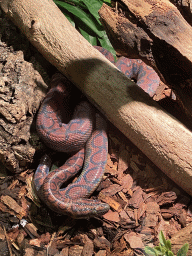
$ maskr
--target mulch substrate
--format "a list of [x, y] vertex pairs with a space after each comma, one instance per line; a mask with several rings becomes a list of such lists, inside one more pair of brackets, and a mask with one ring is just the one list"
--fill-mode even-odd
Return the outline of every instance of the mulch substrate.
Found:
[[191, 198], [175, 184], [144, 155], [126, 138], [113, 126], [109, 124], [109, 148], [108, 159], [105, 174], [101, 183], [91, 198], [98, 199], [109, 204], [110, 208], [109, 212], [99, 218], [94, 218], [86, 220], [74, 220], [69, 217], [60, 215], [51, 211], [35, 196], [33, 188], [33, 181], [34, 169], [30, 169], [17, 175], [11, 176], [1, 177], [0, 188], [0, 246], [1, 250], [0, 255], [50, 255], [73, 256], [77, 255], [81, 256], [90, 255], [100, 256], [111, 255], [144, 255], [144, 247], [147, 245], [155, 246], [158, 242], [158, 234], [162, 230], [167, 238], [171, 238], [175, 233], [183, 228], [192, 221], [191, 202]]

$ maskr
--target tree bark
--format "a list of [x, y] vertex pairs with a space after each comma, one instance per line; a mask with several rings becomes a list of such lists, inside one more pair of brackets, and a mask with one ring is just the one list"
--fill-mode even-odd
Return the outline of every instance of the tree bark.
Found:
[[191, 120], [192, 118], [192, 103], [191, 105], [192, 92], [192, 28], [188, 22], [183, 17], [177, 8], [168, 0], [135, 0], [134, 2], [131, 0], [122, 0], [124, 5], [120, 5], [118, 10], [114, 10], [108, 6], [104, 4], [103, 5], [99, 12], [103, 24], [114, 48], [121, 54], [130, 58], [140, 58], [148, 65], [152, 66], [160, 76], [161, 80], [173, 89], [178, 99]]
[[173, 117], [167, 113], [143, 91], [123, 74], [101, 54], [95, 49], [76, 31], [51, 0], [13, 0], [1, 0], [1, 7], [13, 21], [23, 32], [34, 46], [41, 52], [44, 57], [48, 60], [73, 82], [106, 116], [123, 133], [147, 156], [163, 171], [173, 180], [192, 196], [192, 191], [191, 187], [192, 181], [192, 134], [186, 127]]
[[[31, 128], [34, 116], [38, 109], [42, 100], [46, 96], [47, 86], [40, 74], [35, 67], [36, 62], [34, 58], [33, 64], [24, 60], [23, 52], [19, 51], [14, 51], [13, 48], [8, 46], [0, 40], [0, 160], [9, 171], [16, 173], [26, 170], [30, 163], [32, 163], [35, 152], [35, 146], [28, 142], [34, 137]], [[13, 32], [11, 36], [16, 36]]]
[[183, 1], [177, 0], [170, 0], [179, 10], [183, 16], [190, 25], [192, 25], [192, 1], [190, 0], [181, 0]]
[[171, 237], [172, 250], [175, 255], [184, 244], [187, 243], [189, 244], [189, 249], [187, 255], [192, 255], [192, 224], [191, 222], [188, 226], [182, 229], [175, 234], [174, 234], [172, 238]]

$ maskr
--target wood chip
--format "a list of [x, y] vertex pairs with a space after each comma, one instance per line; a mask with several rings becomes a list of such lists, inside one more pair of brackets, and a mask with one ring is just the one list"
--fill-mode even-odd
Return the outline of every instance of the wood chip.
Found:
[[106, 203], [109, 204], [110, 207], [116, 211], [118, 211], [118, 212], [122, 210], [121, 206], [117, 201], [112, 198], [108, 196], [103, 195], [102, 192], [100, 192], [98, 197], [99, 199], [100, 200], [101, 200]]
[[41, 235], [39, 238], [35, 239], [31, 239], [29, 243], [31, 244], [29, 245], [35, 245], [33, 246], [41, 247], [42, 244], [48, 244], [50, 241], [51, 237], [50, 233], [47, 232], [47, 233]]
[[105, 249], [110, 248], [110, 242], [103, 236], [101, 237], [96, 237], [93, 242], [94, 242], [94, 246], [99, 249]]
[[107, 254], [106, 250], [100, 250], [94, 255], [97, 256], [107, 256]]
[[25, 216], [25, 212], [23, 210], [14, 199], [9, 196], [1, 196], [1, 201], [12, 210], [16, 213], [18, 214], [19, 218], [23, 218], [21, 217]]
[[177, 196], [175, 192], [171, 191], [169, 192], [165, 192], [161, 194], [161, 195], [157, 197], [156, 202], [161, 206], [165, 204], [169, 204], [174, 202], [177, 198]]
[[108, 157], [107, 164], [105, 169], [105, 173], [108, 173], [113, 176], [117, 176], [117, 162], [114, 163], [111, 159], [110, 155], [108, 153]]
[[139, 219], [143, 216], [145, 212], [147, 207], [145, 203], [142, 202], [139, 207], [138, 212], [138, 219]]
[[107, 196], [113, 196], [114, 195], [123, 189], [123, 187], [117, 184], [113, 184], [111, 185], [107, 188], [102, 190], [102, 194], [106, 195]]
[[125, 193], [129, 191], [132, 187], [133, 183], [133, 179], [130, 174], [128, 174], [124, 176], [122, 180], [123, 192]]
[[4, 230], [0, 225], [0, 240], [4, 240], [5, 238], [5, 234]]
[[146, 205], [146, 216], [143, 221], [143, 226], [148, 227], [156, 227], [159, 221], [160, 215], [160, 210], [159, 205], [155, 202], [148, 202]]
[[115, 222], [119, 222], [120, 220], [118, 212], [114, 212], [110, 210], [105, 214], [103, 215], [103, 219], [104, 218], [110, 221]]
[[33, 235], [33, 237], [39, 238], [37, 237], [39, 237], [39, 234], [37, 232], [37, 227], [32, 223], [27, 223], [25, 226], [25, 230], [27, 231], [28, 235], [29, 233]]
[[141, 187], [137, 187], [132, 196], [130, 200], [129, 201], [129, 205], [135, 208], [139, 208], [140, 205], [144, 202], [143, 195], [143, 189], [142, 191]]
[[119, 192], [118, 193], [118, 194], [123, 201], [127, 204], [128, 204], [128, 200], [124, 193], [121, 191]]
[[129, 243], [131, 248], [136, 249], [136, 248], [140, 248], [144, 249], [144, 245], [141, 238], [141, 235], [134, 233], [136, 232], [131, 232], [129, 233], [128, 233], [124, 235], [124, 239]]
[[68, 256], [69, 254], [69, 248], [67, 247], [65, 248], [63, 248], [59, 255], [60, 256]]
[[81, 255], [81, 254], [83, 250], [83, 246], [75, 245], [73, 247], [72, 245], [69, 249], [68, 256], [77, 256]]
[[86, 240], [82, 251], [81, 256], [92, 256], [94, 252], [94, 248], [93, 241], [86, 236]]
[[32, 248], [26, 248], [25, 251], [24, 256], [34, 256], [35, 254], [35, 250]]

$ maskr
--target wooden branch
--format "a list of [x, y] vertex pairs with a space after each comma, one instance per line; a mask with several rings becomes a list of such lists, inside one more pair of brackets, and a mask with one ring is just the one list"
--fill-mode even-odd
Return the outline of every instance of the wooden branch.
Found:
[[191, 119], [192, 115], [192, 103], [191, 105], [192, 92], [192, 28], [183, 17], [176, 7], [167, 0], [158, 1], [160, 0], [134, 0], [121, 0], [125, 4], [118, 9], [123, 10], [119, 13], [108, 6], [104, 4], [99, 12], [102, 22], [115, 49], [123, 55], [132, 58], [140, 58], [155, 69], [163, 81], [173, 89], [185, 110]]
[[163, 171], [173, 180], [192, 196], [192, 134], [186, 127], [159, 107], [149, 96], [119, 71], [95, 49], [76, 31], [51, 0], [13, 0], [1, 0], [1, 7], [6, 13], [23, 32], [31, 42], [43, 55], [48, 60], [64, 74], [87, 95], [90, 100], [105, 114], [107, 118], [137, 146]]
[[190, 0], [181, 1], [175, 0], [170, 0], [179, 10], [188, 23], [192, 26], [192, 1]]

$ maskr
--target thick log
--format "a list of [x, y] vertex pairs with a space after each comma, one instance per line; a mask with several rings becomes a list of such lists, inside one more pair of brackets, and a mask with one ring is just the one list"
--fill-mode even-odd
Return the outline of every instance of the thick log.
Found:
[[180, 186], [192, 196], [192, 133], [181, 123], [162, 109], [143, 91], [118, 70], [95, 49], [76, 31], [51, 0], [13, 0], [1, 0], [1, 7], [6, 13], [23, 32], [31, 42], [43, 55], [47, 59], [64, 74], [87, 95], [90, 100], [105, 114], [107, 118], [137, 146], [163, 171]]
[[173, 89], [178, 99], [191, 119], [192, 115], [192, 103], [191, 105], [192, 92], [192, 28], [189, 24], [183, 17], [177, 8], [168, 0], [158, 1], [160, 0], [121, 0], [125, 4], [119, 7], [119, 12], [104, 4], [99, 12], [103, 24], [107, 32], [111, 42], [115, 49], [123, 55], [132, 58], [139, 58], [141, 59], [156, 70], [163, 81]]
[[185, 0], [181, 1], [175, 0], [170, 0], [179, 10], [183, 16], [187, 21], [191, 26], [192, 24], [192, 1], [190, 0]]

